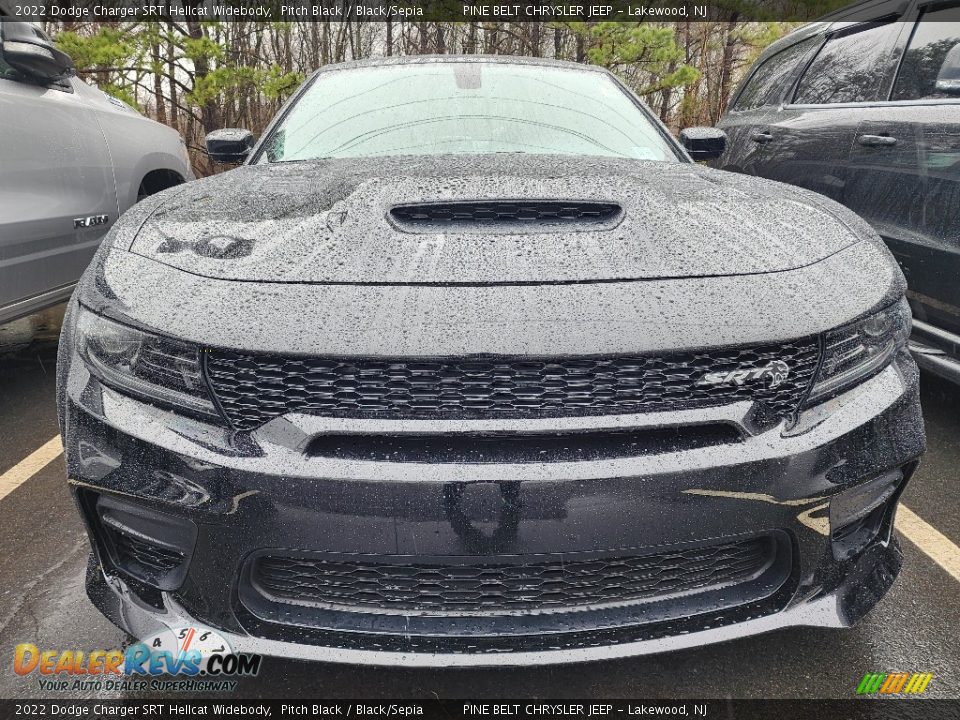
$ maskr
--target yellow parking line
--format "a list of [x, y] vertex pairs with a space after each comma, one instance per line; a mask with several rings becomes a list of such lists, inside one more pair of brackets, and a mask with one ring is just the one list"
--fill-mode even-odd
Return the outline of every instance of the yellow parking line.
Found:
[[908, 508], [901, 503], [897, 511], [896, 520], [896, 527], [902, 534], [955, 579], [960, 581], [960, 548], [952, 542], [935, 528], [927, 523]]
[[63, 450], [60, 436], [57, 435], [0, 476], [0, 499], [11, 493], [23, 483], [39, 472], [51, 462], [62, 454]]

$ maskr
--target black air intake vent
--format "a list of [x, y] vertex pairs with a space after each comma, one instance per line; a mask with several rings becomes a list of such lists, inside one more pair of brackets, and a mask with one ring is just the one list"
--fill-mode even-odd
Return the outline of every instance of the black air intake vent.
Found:
[[294, 556], [263, 554], [254, 559], [249, 581], [260, 598], [281, 605], [305, 605], [355, 612], [395, 612], [413, 615], [508, 615], [589, 610], [604, 606], [657, 601], [726, 588], [729, 602], [738, 598], [738, 586], [750, 583], [774, 565], [778, 547], [772, 535], [701, 547], [665, 549], [655, 554], [628, 554], [598, 555], [557, 554], [529, 557], [436, 558], [432, 561], [400, 556], [333, 555], [317, 553]]
[[155, 589], [169, 591], [177, 589], [184, 581], [197, 535], [197, 526], [190, 521], [102, 496], [96, 502], [96, 520], [98, 535], [104, 546], [109, 564], [126, 575]]
[[391, 218], [402, 227], [415, 231], [426, 229], [496, 225], [501, 226], [549, 225], [584, 226], [610, 225], [621, 218], [622, 210], [618, 204], [587, 201], [526, 200], [522, 201], [474, 201], [466, 202], [413, 204], [394, 207], [390, 212]]
[[120, 565], [136, 576], [147, 579], [153, 583], [176, 569], [184, 560], [183, 554], [176, 550], [160, 546], [139, 538], [116, 531], [111, 528], [107, 530], [114, 541], [117, 554]]

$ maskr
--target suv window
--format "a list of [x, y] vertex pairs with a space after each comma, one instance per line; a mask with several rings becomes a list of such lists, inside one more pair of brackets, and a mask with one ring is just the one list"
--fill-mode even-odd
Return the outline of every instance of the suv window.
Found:
[[960, 23], [956, 22], [960, 8], [954, 7], [924, 13], [917, 24], [902, 63], [894, 88], [892, 100], [900, 100], [951, 97], [936, 90], [936, 81], [948, 53], [960, 43]]
[[738, 95], [733, 110], [747, 110], [779, 102], [783, 88], [783, 83], [806, 55], [819, 41], [819, 37], [813, 37], [792, 46], [770, 57], [759, 66], [748, 79], [742, 91]]
[[808, 67], [800, 81], [793, 102], [797, 104], [822, 104], [870, 101], [877, 99], [880, 85], [892, 65], [888, 42], [894, 23], [889, 22], [881, 24], [871, 24], [831, 37]]

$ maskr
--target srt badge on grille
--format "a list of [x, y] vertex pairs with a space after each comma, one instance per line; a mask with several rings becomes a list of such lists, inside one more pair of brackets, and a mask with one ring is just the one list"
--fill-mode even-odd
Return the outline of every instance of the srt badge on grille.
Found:
[[782, 384], [789, 376], [790, 368], [785, 362], [777, 360], [760, 367], [738, 368], [732, 371], [716, 372], [707, 373], [698, 381], [697, 385], [717, 386], [726, 385], [734, 385], [741, 386], [750, 381], [756, 381], [769, 380], [769, 388], [775, 388]]

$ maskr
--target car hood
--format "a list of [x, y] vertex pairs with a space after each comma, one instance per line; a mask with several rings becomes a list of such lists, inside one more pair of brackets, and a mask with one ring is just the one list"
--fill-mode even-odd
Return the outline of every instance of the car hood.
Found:
[[[504, 155], [477, 157], [453, 156], [345, 159], [246, 166], [169, 191], [145, 219], [138, 219], [129, 251], [196, 275], [225, 280], [286, 283], [471, 285], [600, 282], [755, 274], [787, 271], [811, 265], [859, 241], [861, 237], [835, 215], [828, 199], [784, 185], [689, 164], [608, 159]], [[609, 204], [619, 209], [605, 221], [552, 221], [431, 223], [406, 225], [391, 215], [394, 208], [416, 204], [482, 202], [551, 202]]]

